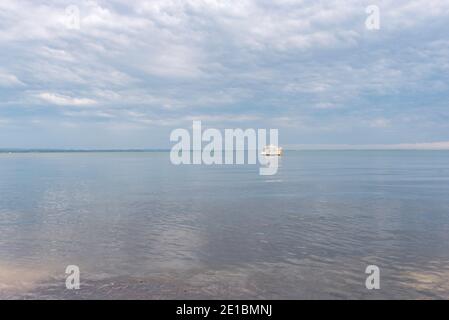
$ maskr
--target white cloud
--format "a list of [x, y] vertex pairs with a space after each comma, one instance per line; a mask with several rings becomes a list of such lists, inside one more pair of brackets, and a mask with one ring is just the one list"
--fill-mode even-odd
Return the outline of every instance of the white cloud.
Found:
[[72, 62], [75, 61], [74, 57], [69, 53], [65, 50], [59, 49], [50, 48], [45, 46], [39, 49], [38, 53], [43, 56], [47, 59], [56, 59], [64, 61], [68, 61]]
[[96, 103], [96, 101], [92, 99], [84, 98], [76, 98], [64, 95], [56, 94], [54, 93], [45, 92], [38, 94], [38, 97], [45, 101], [56, 105], [67, 106], [83, 106], [92, 105]]
[[100, 111], [89, 111], [83, 110], [81, 111], [72, 111], [64, 112], [63, 114], [68, 117], [86, 117], [91, 119], [94, 118], [98, 118], [111, 119], [116, 118], [116, 116], [110, 112]]
[[368, 122], [370, 127], [377, 128], [385, 128], [390, 126], [391, 124], [391, 120], [383, 118], [377, 118], [379, 119], [374, 119]]
[[1, 72], [0, 70], [0, 87], [4, 87], [23, 86], [24, 84], [24, 83], [18, 79], [15, 75], [7, 73]]
[[12, 122], [8, 119], [2, 118], [0, 118], [0, 127], [3, 126], [5, 126], [11, 123]]
[[321, 102], [314, 105], [314, 107], [318, 109], [333, 109], [337, 107], [335, 103]]

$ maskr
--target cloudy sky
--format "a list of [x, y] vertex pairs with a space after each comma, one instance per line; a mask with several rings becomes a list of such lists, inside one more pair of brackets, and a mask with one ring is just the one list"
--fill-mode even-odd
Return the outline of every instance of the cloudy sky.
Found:
[[[445, 145], [449, 139], [449, 0], [386, 1], [246, 0], [232, 1], [216, 0], [86, 1], [0, 0], [0, 148], [165, 148], [170, 146], [169, 135], [174, 128], [191, 127], [193, 119], [202, 120], [204, 127], [227, 128], [278, 128], [282, 145], [382, 145], [386, 144], [419, 145], [430, 143]], [[370, 30], [365, 27], [367, 5], [377, 5], [380, 10], [380, 30]], [[79, 10], [79, 29], [75, 22]]]

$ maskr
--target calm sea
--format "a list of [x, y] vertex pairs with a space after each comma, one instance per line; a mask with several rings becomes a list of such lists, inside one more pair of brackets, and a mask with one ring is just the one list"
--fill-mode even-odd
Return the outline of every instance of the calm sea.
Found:
[[[187, 165], [175, 166], [170, 163], [168, 152], [39, 153], [0, 153], [0, 298], [135, 298], [140, 299], [189, 298], [229, 298], [308, 299], [449, 298], [449, 151], [287, 151], [281, 159], [278, 175], [260, 177], [257, 165]], [[81, 290], [65, 290], [65, 270], [68, 265], [78, 265], [81, 272]], [[370, 264], [380, 268], [380, 290], [367, 290], [365, 269]]]

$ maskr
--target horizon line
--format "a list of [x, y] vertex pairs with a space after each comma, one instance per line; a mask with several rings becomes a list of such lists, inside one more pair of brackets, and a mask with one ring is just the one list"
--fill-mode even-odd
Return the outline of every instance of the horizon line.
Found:
[[[419, 143], [380, 144], [315, 144], [287, 144], [282, 148], [286, 151], [324, 151], [339, 150], [344, 151], [371, 150], [375, 151], [376, 150], [382, 151], [383, 150], [449, 150], [449, 141], [439, 141], [441, 142]], [[0, 152], [4, 153], [7, 152], [157, 152], [170, 151], [170, 148], [47, 148], [42, 148], [38, 147], [30, 148], [4, 148], [0, 147]], [[220, 149], [217, 151], [227, 151], [225, 150], [239, 151], [258, 150], [256, 149], [241, 149], [237, 150], [233, 149]], [[194, 150], [190, 149], [189, 151], [203, 151], [201, 150]]]

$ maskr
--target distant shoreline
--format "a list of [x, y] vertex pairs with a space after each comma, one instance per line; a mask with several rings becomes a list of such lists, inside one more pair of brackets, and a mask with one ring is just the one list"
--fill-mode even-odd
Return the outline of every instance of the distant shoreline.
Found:
[[135, 152], [169, 152], [169, 149], [0, 149], [0, 153], [125, 153], [130, 152], [128, 153]]

